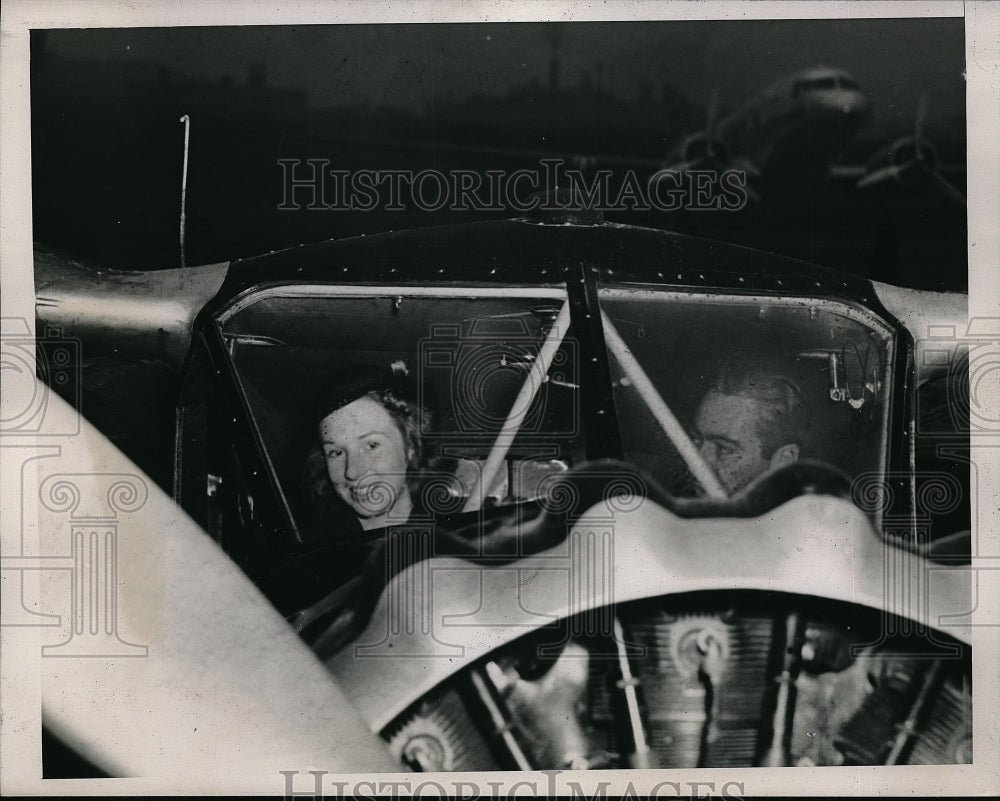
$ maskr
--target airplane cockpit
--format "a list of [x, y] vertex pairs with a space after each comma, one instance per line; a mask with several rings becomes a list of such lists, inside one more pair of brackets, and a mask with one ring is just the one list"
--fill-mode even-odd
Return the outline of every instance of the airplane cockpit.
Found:
[[797, 98], [809, 93], [817, 91], [842, 90], [859, 91], [859, 85], [848, 73], [838, 72], [831, 72], [816, 75], [812, 74], [796, 79], [792, 85], [791, 96]]
[[314, 394], [329, 375], [356, 364], [404, 364], [413, 375], [420, 405], [428, 410], [433, 423], [421, 432], [426, 448], [443, 467], [422, 506], [458, 513], [474, 495], [490, 506], [538, 499], [554, 475], [587, 460], [594, 440], [608, 437], [586, 411], [587, 397], [601, 394], [590, 368], [595, 359], [607, 359], [610, 376], [606, 424], [620, 441], [620, 457], [677, 497], [722, 494], [699, 451], [693, 423], [719, 365], [735, 363], [745, 369], [778, 369], [800, 384], [809, 422], [809, 444], [800, 455], [828, 462], [852, 477], [883, 472], [888, 460], [887, 424], [896, 343], [891, 330], [873, 316], [836, 301], [684, 292], [604, 286], [599, 292], [604, 342], [599, 353], [570, 324], [565, 291], [555, 287], [477, 289], [369, 288], [303, 286], [264, 289], [222, 317], [220, 328], [280, 492], [303, 533], [309, 528], [309, 511], [303, 505], [303, 464], [315, 439]]

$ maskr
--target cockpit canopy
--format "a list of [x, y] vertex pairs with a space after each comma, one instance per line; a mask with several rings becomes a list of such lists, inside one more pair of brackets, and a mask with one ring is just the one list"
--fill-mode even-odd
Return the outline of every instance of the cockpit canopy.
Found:
[[859, 85], [853, 78], [845, 73], [834, 73], [830, 72], [801, 78], [795, 81], [792, 87], [792, 97], [796, 98], [808, 93], [816, 91], [843, 90], [859, 90]]
[[[219, 324], [264, 447], [297, 520], [308, 517], [294, 499], [301, 496], [302, 464], [316, 437], [315, 395], [327, 377], [352, 364], [407, 365], [433, 422], [424, 433], [425, 447], [457, 477], [451, 490], [457, 498], [468, 495], [475, 477], [500, 439], [508, 438], [502, 469], [488, 479], [487, 496], [495, 504], [535, 498], [546, 475], [586, 460], [594, 425], [582, 412], [590, 362], [602, 354], [587, 352], [572, 325], [557, 323], [567, 295], [560, 287], [377, 287], [278, 286], [257, 292], [223, 315]], [[675, 291], [603, 284], [598, 291], [614, 406], [606, 425], [618, 427], [623, 455], [674, 495], [695, 495], [705, 491], [684, 450], [698, 447], [695, 413], [721, 367], [778, 370], [799, 384], [810, 423], [802, 455], [823, 459], [853, 476], [884, 470], [887, 458], [887, 419], [895, 342], [891, 329], [869, 312], [839, 301]], [[542, 357], [547, 342], [552, 355]]]

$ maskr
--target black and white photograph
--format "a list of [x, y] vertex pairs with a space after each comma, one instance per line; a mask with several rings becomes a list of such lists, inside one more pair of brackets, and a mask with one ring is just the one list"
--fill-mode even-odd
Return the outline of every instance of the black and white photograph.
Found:
[[2, 788], [5, 795], [252, 794], [299, 796], [743, 798], [789, 794], [995, 795], [1000, 792], [997, 436], [1000, 432], [999, 9], [987, 3], [611, 3], [603, 7], [417, 4], [108, 3], [11, 3], [3, 13], [2, 268]]

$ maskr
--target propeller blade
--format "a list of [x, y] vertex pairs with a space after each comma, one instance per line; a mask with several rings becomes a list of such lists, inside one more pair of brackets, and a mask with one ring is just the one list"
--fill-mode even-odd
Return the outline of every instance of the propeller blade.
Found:
[[862, 188], [871, 186], [891, 180], [898, 180], [906, 169], [908, 165], [894, 165], [881, 168], [869, 174], [862, 177], [856, 184], [857, 188]]
[[926, 169], [924, 173], [934, 187], [940, 191], [946, 196], [963, 206], [967, 206], [967, 200], [966, 196], [938, 172], [934, 170]]
[[754, 178], [760, 178], [762, 175], [762, 170], [752, 161], [748, 158], [742, 158], [742, 157], [733, 161], [733, 167], [743, 171], [747, 175]]

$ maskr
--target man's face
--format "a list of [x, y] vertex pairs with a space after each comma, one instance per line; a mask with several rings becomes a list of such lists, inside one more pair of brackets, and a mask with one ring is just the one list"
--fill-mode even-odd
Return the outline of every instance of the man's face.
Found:
[[725, 489], [731, 494], [742, 488], [771, 467], [770, 454], [765, 454], [763, 444], [758, 433], [757, 424], [769, 411], [763, 402], [752, 398], [724, 394], [713, 390], [703, 400], [696, 415], [695, 426], [701, 443], [700, 449], [703, 456], [716, 473]]

